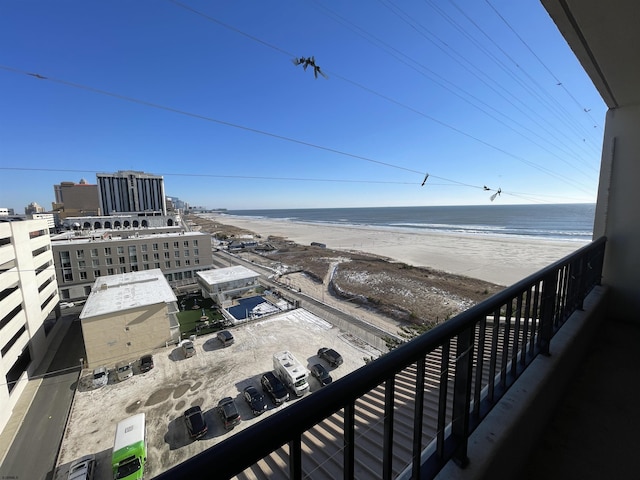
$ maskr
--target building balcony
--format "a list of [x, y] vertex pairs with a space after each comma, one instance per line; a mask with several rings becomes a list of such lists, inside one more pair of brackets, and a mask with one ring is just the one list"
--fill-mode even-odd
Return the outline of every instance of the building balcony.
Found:
[[568, 381], [578, 371], [583, 357], [607, 312], [608, 290], [600, 285], [606, 240], [602, 238], [561, 260], [328, 386], [249, 427], [165, 473], [158, 478], [200, 477], [214, 470], [219, 478], [393, 478], [516, 478], [528, 462], [539, 441]]

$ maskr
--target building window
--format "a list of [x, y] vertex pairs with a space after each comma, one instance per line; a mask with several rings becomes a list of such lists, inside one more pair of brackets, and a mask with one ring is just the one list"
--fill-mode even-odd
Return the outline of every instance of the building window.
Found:
[[98, 257], [98, 249], [96, 248], [92, 249], [91, 250], [91, 257]]
[[91, 294], [91, 286], [85, 286], [84, 289], [84, 295], [88, 296], [89, 295]]
[[119, 257], [119, 263], [120, 265], [125, 264], [126, 264], [125, 257]]
[[198, 240], [193, 240], [193, 244], [194, 246], [198, 246]]
[[198, 256], [199, 254], [199, 249], [195, 248], [197, 249], [194, 249], [194, 256]]
[[97, 278], [101, 276], [101, 272], [98, 268], [98, 270], [94, 270], [94, 278]]
[[106, 258], [106, 264], [108, 265], [112, 265], [113, 263], [113, 259], [111, 258]]
[[97, 267], [100, 266], [99, 259], [95, 258], [93, 259], [92, 260], [92, 265], [93, 267]]
[[184, 272], [184, 275], [185, 279], [189, 279], [192, 278], [192, 273], [191, 271], [188, 271]]
[[194, 260], [194, 264], [196, 264], [196, 265], [200, 263], [198, 258], [195, 258]]
[[134, 255], [130, 257], [130, 263], [137, 263], [137, 255]]
[[189, 247], [189, 242], [190, 241], [186, 240], [183, 242], [183, 246], [185, 247]]
[[154, 253], [153, 256], [154, 260], [159, 260], [159, 253]]
[[123, 255], [124, 253], [124, 247], [122, 246], [118, 246], [117, 249], [117, 254], [119, 255]]
[[63, 269], [63, 281], [65, 282], [69, 282], [73, 281], [73, 274], [71, 269]]
[[179, 250], [175, 250], [174, 252], [174, 256], [175, 258], [179, 258], [180, 256], [180, 252]]
[[158, 249], [158, 243], [153, 243], [152, 245], [152, 249], [155, 251], [159, 250]]
[[129, 252], [129, 256], [135, 255], [137, 253], [136, 246], [134, 245], [130, 246], [129, 246], [128, 250]]
[[84, 250], [77, 250], [76, 253], [77, 258], [79, 259], [83, 259], [84, 257]]
[[185, 259], [185, 264], [186, 266], [190, 266], [190, 261], [189, 259]]
[[160, 264], [161, 263], [157, 262], [155, 263], [154, 264], [154, 268], [158, 269], [160, 268]]
[[176, 272], [174, 275], [175, 280], [182, 280], [182, 273], [180, 272]]
[[143, 252], [147, 252], [147, 244], [142, 244], [141, 247], [141, 251]]
[[169, 244], [168, 242], [164, 242], [163, 244], [163, 248], [166, 250], [170, 249], [169, 248]]
[[64, 299], [69, 299], [70, 297], [70, 293], [69, 289], [61, 289], [60, 292], [61, 298]]
[[171, 268], [171, 263], [170, 261], [166, 261], [165, 264], [165, 268]]
[[108, 268], [107, 272], [109, 276], [110, 275], [113, 275], [114, 273], [114, 269], [112, 268]]
[[111, 248], [109, 247], [105, 247], [104, 250], [106, 256], [112, 255], [111, 254]]
[[136, 265], [132, 265], [131, 267], [131, 271], [138, 271], [138, 266]]
[[82, 280], [86, 280], [87, 278], [87, 272], [85, 271], [81, 271], [80, 274], [80, 279]]
[[165, 259], [169, 259], [170, 257], [170, 252], [164, 252], [164, 257]]
[[78, 263], [78, 268], [81, 268], [82, 269], [86, 267], [86, 262], [84, 260], [80, 260]]
[[149, 270], [149, 265], [150, 264], [146, 263], [144, 265], [144, 270]]
[[191, 254], [190, 253], [189, 250], [185, 250], [184, 252], [184, 256], [187, 257]]
[[180, 267], [181, 265], [181, 264], [180, 260], [175, 260], [175, 267]]
[[173, 278], [172, 274], [167, 274], [166, 277], [167, 281], [171, 282], [173, 279]]
[[174, 245], [174, 249], [180, 248], [179, 247], [179, 242], [175, 241], [177, 242], [174, 242], [173, 247]]
[[71, 267], [70, 256], [69, 251], [61, 251], [60, 253], [59, 251], [61, 267], [64, 268], [69, 268]]
[[143, 257], [143, 261], [146, 261], [144, 262], [148, 261], [148, 254], [143, 254], [142, 259]]

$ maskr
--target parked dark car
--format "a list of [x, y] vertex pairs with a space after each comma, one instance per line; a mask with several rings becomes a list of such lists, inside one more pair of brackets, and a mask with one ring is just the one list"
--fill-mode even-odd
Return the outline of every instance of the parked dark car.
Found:
[[231, 397], [225, 397], [219, 401], [217, 409], [223, 421], [224, 427], [226, 430], [230, 430], [240, 423], [241, 419], [235, 404]]
[[323, 365], [318, 363], [311, 366], [310, 370], [312, 375], [317, 379], [321, 386], [326, 386], [332, 382], [332, 378], [329, 373]]
[[265, 401], [264, 396], [254, 386], [250, 385], [244, 389], [244, 396], [247, 403], [250, 407], [252, 412], [255, 416], [261, 415], [263, 413], [267, 410], [267, 405]]
[[142, 373], [147, 372], [152, 369], [154, 368], [154, 364], [152, 355], [145, 355], [141, 357], [140, 364], [140, 370]]
[[319, 349], [317, 353], [318, 357], [326, 361], [331, 366], [335, 368], [339, 366], [344, 362], [340, 354], [334, 350], [329, 348], [324, 347]]
[[223, 330], [223, 331], [218, 332], [217, 337], [218, 339], [221, 343], [223, 347], [227, 347], [233, 344], [234, 342], [234, 338], [232, 334], [232, 333], [227, 330]]
[[208, 429], [203, 413], [200, 406], [194, 406], [184, 411], [184, 418], [186, 425], [188, 431], [191, 438], [198, 439], [202, 437], [207, 433]]
[[184, 341], [181, 346], [183, 352], [184, 358], [188, 358], [193, 356], [197, 353], [196, 352], [193, 342], [189, 341]]
[[275, 404], [279, 405], [289, 400], [289, 393], [283, 382], [272, 372], [266, 372], [261, 378], [261, 383], [263, 391], [267, 393], [272, 399]]

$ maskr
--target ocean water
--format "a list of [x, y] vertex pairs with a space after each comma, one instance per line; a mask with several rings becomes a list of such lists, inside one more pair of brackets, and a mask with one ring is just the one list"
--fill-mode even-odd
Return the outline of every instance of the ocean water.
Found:
[[318, 223], [321, 224], [370, 226], [378, 228], [388, 228], [481, 235], [526, 237], [583, 242], [590, 242], [592, 237], [595, 209], [595, 204], [550, 204], [528, 205], [493, 205], [467, 206], [388, 207], [304, 209], [254, 210], [235, 210], [225, 211], [226, 215]]

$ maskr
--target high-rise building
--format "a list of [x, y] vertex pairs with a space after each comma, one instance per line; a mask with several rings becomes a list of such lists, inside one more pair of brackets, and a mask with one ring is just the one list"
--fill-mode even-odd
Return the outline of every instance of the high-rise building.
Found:
[[86, 216], [96, 216], [100, 214], [98, 195], [98, 186], [95, 184], [89, 184], [85, 179], [81, 179], [79, 183], [69, 182], [64, 182], [54, 185], [55, 202], [53, 204], [53, 209], [59, 214], [59, 218], [63, 220], [69, 217]]
[[39, 204], [35, 202], [31, 202], [26, 208], [25, 206], [25, 214], [29, 215], [31, 214], [38, 213], [42, 213], [45, 211], [44, 207], [40, 206]]
[[138, 171], [119, 171], [113, 174], [101, 173], [97, 175], [99, 203], [103, 215], [111, 215], [124, 212], [143, 212], [149, 215], [166, 215], [167, 212], [163, 177]]
[[0, 401], [0, 429], [4, 428], [13, 410], [29, 379], [46, 354], [49, 341], [43, 323], [59, 302], [55, 271], [48, 228], [46, 220], [25, 220], [0, 223]]

